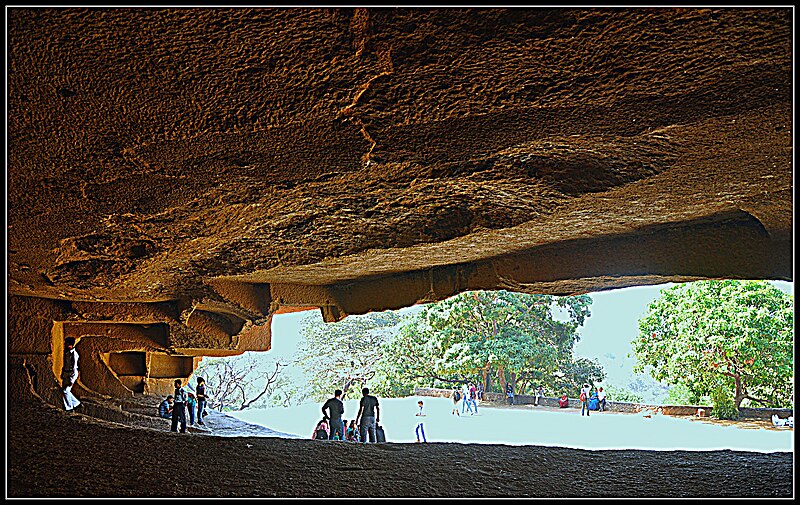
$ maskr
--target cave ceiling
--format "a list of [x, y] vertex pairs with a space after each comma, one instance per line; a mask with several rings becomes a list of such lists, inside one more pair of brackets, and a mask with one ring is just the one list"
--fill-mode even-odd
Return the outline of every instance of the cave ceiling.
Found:
[[470, 288], [569, 294], [640, 284], [708, 278], [792, 279], [792, 12], [790, 8], [459, 9], [383, 8], [11, 8], [7, 10], [7, 276], [9, 294], [58, 299], [115, 302], [176, 301], [243, 318], [285, 307], [327, 306], [328, 318], [440, 299]]

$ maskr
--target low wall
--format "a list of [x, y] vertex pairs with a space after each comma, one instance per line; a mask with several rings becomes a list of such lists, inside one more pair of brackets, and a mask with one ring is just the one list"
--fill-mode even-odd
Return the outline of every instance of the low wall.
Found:
[[[606, 410], [610, 411], [630, 413], [636, 413], [649, 410], [661, 409], [662, 414], [676, 416], [694, 416], [699, 408], [705, 409], [706, 416], [710, 416], [713, 410], [712, 406], [690, 405], [655, 405], [638, 403], [606, 401]], [[749, 419], [770, 419], [774, 413], [783, 418], [793, 415], [793, 409], [767, 408], [739, 408], [740, 418]], [[449, 389], [429, 388], [415, 388], [415, 395], [420, 396], [443, 397], [451, 398], [453, 390]], [[507, 404], [507, 398], [505, 394], [492, 392], [483, 394], [483, 401], [488, 403]], [[535, 397], [531, 395], [515, 395], [514, 400], [515, 405], [533, 405]], [[550, 397], [544, 397], [540, 399], [539, 405], [550, 407], [559, 407], [558, 398]], [[576, 398], [569, 398], [568, 408], [581, 408], [581, 402]]]

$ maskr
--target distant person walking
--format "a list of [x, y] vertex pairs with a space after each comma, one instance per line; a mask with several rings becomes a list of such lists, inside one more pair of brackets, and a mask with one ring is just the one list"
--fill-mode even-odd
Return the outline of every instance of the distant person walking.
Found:
[[604, 387], [600, 387], [598, 391], [599, 411], [602, 411], [601, 412], [605, 411], [606, 405], [606, 393], [603, 388]]
[[174, 384], [175, 388], [171, 427], [170, 431], [174, 432], [178, 431], [178, 425], [180, 422], [180, 432], [184, 434], [187, 430], [186, 411], [186, 405], [188, 398], [187, 393], [183, 387], [181, 379], [175, 379]]
[[65, 348], [63, 358], [62, 368], [60, 377], [63, 396], [63, 404], [66, 411], [69, 412], [80, 406], [81, 402], [72, 394], [72, 390], [79, 376], [79, 370], [78, 365], [79, 355], [75, 348], [76, 341], [74, 337], [66, 337], [64, 341]]
[[[322, 411], [323, 415], [329, 418], [330, 432], [330, 439], [335, 440], [345, 440], [345, 431], [342, 416], [344, 412], [344, 406], [341, 400], [342, 390], [336, 388], [333, 398], [328, 399], [322, 407]], [[326, 414], [326, 410], [328, 410], [328, 414]]]
[[207, 403], [206, 385], [203, 377], [198, 377], [197, 380], [196, 394], [197, 406], [197, 424], [201, 425], [205, 424], [203, 420], [205, 410]]
[[581, 415], [584, 416], [584, 410], [587, 417], [591, 414], [590, 413], [588, 402], [589, 402], [589, 396], [591, 388], [588, 384], [584, 384], [582, 389], [580, 390], [580, 394], [579, 399], [581, 403]]
[[462, 405], [462, 409], [461, 413], [465, 413], [467, 409], [472, 409], [471, 404], [469, 400], [469, 390], [467, 384], [463, 384], [461, 389]]
[[369, 443], [377, 443], [376, 434], [376, 426], [380, 419], [380, 412], [378, 398], [369, 394], [369, 389], [365, 386], [362, 390], [362, 397], [360, 401], [360, 405], [356, 420], [360, 427], [360, 435], [362, 443], [367, 443], [367, 433], [369, 436]]
[[507, 400], [509, 405], [514, 405], [514, 396], [515, 396], [514, 392], [513, 385], [509, 382], [506, 387]]
[[[417, 440], [417, 443], [422, 442], [427, 442], [425, 435], [422, 417], [426, 417], [423, 411], [423, 402], [421, 399], [418, 403], [418, 411], [415, 415], [420, 418], [417, 423], [415, 430]], [[420, 433], [422, 437], [422, 440], [420, 440]]]
[[477, 388], [477, 397], [479, 401], [483, 401], [483, 399], [484, 387], [482, 382], [479, 382]]

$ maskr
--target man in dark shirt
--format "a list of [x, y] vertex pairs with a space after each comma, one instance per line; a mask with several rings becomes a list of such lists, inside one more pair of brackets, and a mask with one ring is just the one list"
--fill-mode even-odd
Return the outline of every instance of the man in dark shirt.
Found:
[[[343, 402], [341, 401], [342, 391], [338, 389], [334, 393], [334, 397], [327, 400], [322, 407], [322, 412], [324, 416], [329, 418], [330, 434], [330, 440], [344, 440], [344, 427], [342, 417], [344, 410]], [[330, 412], [326, 415], [326, 409]], [[338, 434], [338, 438], [334, 437]]]
[[379, 408], [378, 399], [374, 396], [369, 395], [369, 389], [365, 387], [362, 390], [362, 396], [358, 413], [356, 419], [357, 424], [360, 424], [361, 441], [367, 443], [367, 433], [369, 433], [369, 443], [376, 443], [376, 425], [379, 421]]

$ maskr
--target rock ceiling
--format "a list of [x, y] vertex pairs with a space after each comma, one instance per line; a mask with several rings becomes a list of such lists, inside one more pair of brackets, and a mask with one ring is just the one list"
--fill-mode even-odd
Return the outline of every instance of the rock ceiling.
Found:
[[116, 302], [180, 301], [186, 306], [264, 315], [281, 307], [321, 306], [327, 319], [443, 298], [465, 289], [492, 288], [567, 294], [638, 284], [706, 278], [792, 279], [792, 9], [684, 8], [566, 9], [102, 8], [12, 8], [7, 11], [7, 123], [8, 293], [69, 300]]

